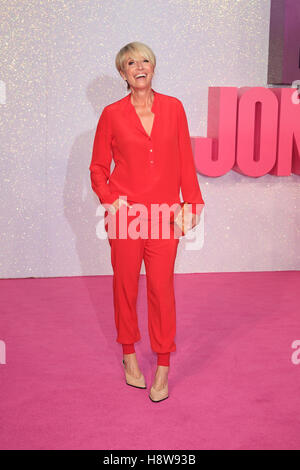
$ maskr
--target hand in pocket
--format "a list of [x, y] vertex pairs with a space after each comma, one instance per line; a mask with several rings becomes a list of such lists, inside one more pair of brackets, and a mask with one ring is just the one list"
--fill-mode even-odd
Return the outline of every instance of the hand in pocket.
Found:
[[113, 214], [116, 214], [119, 209], [121, 206], [121, 204], [125, 204], [129, 207], [131, 206], [123, 199], [117, 198], [110, 206], [108, 210]]

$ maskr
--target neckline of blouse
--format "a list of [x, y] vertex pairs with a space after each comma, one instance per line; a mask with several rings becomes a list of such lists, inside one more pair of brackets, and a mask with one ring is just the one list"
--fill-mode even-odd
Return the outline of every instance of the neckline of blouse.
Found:
[[[151, 89], [153, 92], [154, 96], [151, 108], [151, 112], [155, 112], [154, 111], [156, 107], [158, 95], [156, 91], [152, 88]], [[131, 91], [127, 96], [128, 96], [128, 99], [129, 103], [135, 112], [137, 112], [136, 111], [135, 107], [131, 101], [131, 97], [132, 93]]]

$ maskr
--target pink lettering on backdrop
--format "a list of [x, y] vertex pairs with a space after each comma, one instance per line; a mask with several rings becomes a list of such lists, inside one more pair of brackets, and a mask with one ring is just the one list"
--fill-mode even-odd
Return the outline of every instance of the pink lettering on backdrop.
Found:
[[209, 87], [207, 131], [207, 137], [192, 137], [192, 143], [197, 171], [202, 174], [213, 177], [222, 176], [232, 169], [242, 174], [253, 177], [263, 176], [268, 173], [278, 176], [287, 176], [293, 173], [300, 175], [300, 101], [292, 97], [295, 95], [295, 89], [291, 88], [238, 87]]
[[280, 103], [278, 122], [278, 144], [277, 159], [275, 167], [270, 173], [279, 176], [285, 176], [290, 174], [290, 172], [299, 175], [300, 173], [300, 104], [291, 97], [295, 94], [295, 89], [287, 88], [277, 88], [273, 90]]

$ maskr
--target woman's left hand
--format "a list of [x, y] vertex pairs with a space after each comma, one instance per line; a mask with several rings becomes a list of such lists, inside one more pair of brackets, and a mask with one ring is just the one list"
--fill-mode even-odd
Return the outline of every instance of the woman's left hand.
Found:
[[190, 229], [191, 229], [197, 225], [199, 223], [200, 219], [200, 215], [198, 214], [194, 214], [187, 208], [188, 204], [183, 204], [183, 206], [174, 220], [176, 223], [180, 228], [184, 236]]

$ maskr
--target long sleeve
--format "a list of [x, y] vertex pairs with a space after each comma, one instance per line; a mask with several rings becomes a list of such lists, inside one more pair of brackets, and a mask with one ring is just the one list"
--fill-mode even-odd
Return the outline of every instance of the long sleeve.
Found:
[[181, 186], [182, 197], [185, 203], [191, 204], [192, 211], [195, 215], [197, 213], [199, 214], [203, 208], [204, 203], [198, 181], [194, 159], [186, 114], [182, 103], [179, 100], [178, 125], [178, 132], [180, 155]]
[[110, 169], [112, 158], [111, 139], [112, 141], [111, 128], [109, 118], [109, 113], [106, 108], [104, 108], [98, 122], [94, 140], [91, 163], [89, 167], [91, 180], [91, 185], [93, 190], [97, 195], [101, 204], [111, 204], [118, 198], [118, 194], [111, 192], [107, 183], [110, 175]]

